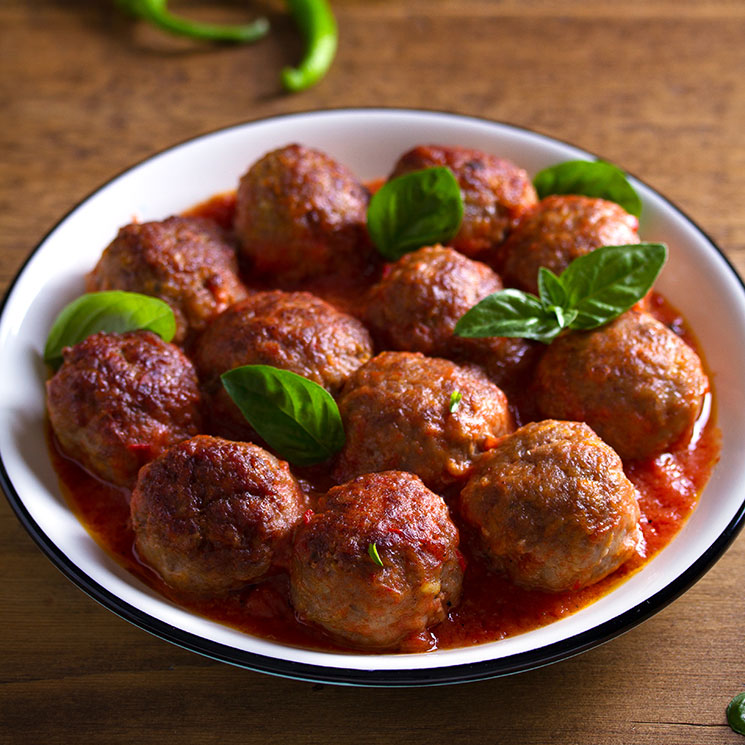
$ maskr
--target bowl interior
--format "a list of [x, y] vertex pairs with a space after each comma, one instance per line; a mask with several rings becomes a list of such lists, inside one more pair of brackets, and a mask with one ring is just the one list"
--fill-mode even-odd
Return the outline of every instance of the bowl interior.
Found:
[[592, 157], [577, 148], [516, 127], [453, 115], [396, 110], [352, 110], [293, 115], [237, 126], [182, 144], [144, 161], [102, 187], [60, 222], [31, 256], [7, 297], [0, 322], [0, 452], [11, 503], [40, 543], [62, 569], [104, 604], [155, 633], [200, 651], [200, 640], [208, 641], [213, 655], [260, 669], [256, 656], [298, 664], [298, 676], [325, 680], [324, 670], [388, 671], [391, 677], [404, 670], [432, 671], [432, 680], [452, 666], [487, 663], [485, 675], [532, 666], [557, 658], [557, 645], [563, 645], [564, 656], [620, 632], [685, 589], [716, 559], [733, 535], [742, 517], [745, 488], [745, 462], [737, 451], [745, 436], [745, 393], [739, 380], [745, 367], [745, 293], [738, 277], [711, 241], [673, 205], [643, 183], [633, 180], [644, 203], [640, 232], [644, 240], [667, 242], [671, 254], [657, 287], [686, 316], [700, 343], [714, 383], [716, 416], [723, 438], [721, 458], [694, 514], [671, 544], [634, 576], [594, 604], [549, 626], [495, 643], [418, 655], [374, 655], [334, 654], [294, 648], [250, 637], [173, 606], [118, 566], [90, 537], [63, 500], [45, 448], [42, 348], [52, 320], [65, 304], [84, 291], [83, 278], [121, 226], [133, 220], [161, 219], [235, 186], [249, 164], [271, 149], [296, 142], [326, 150], [364, 179], [386, 176], [400, 153], [421, 143], [456, 144], [480, 148], [511, 159], [531, 172], [566, 159]]

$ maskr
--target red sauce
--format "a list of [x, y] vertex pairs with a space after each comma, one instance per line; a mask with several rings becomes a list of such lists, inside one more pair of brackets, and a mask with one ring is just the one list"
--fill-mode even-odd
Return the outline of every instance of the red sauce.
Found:
[[214, 196], [205, 202], [198, 205], [184, 212], [183, 215], [189, 217], [202, 217], [212, 219], [222, 227], [227, 230], [232, 230], [233, 226], [236, 206], [236, 195], [235, 191], [229, 191]]
[[[616, 572], [586, 589], [556, 593], [523, 589], [491, 571], [474, 550], [475, 542], [467, 529], [461, 528], [461, 547], [466, 567], [461, 601], [445, 621], [411, 641], [403, 651], [425, 651], [438, 648], [452, 648], [493, 641], [537, 628], [581, 609], [619, 585], [673, 539], [691, 513], [719, 455], [719, 433], [714, 421], [711, 394], [690, 442], [652, 460], [627, 464], [625, 472], [639, 490], [644, 546]], [[325, 650], [346, 651], [318, 630], [298, 621], [288, 601], [288, 577], [280, 574], [260, 584], [219, 599], [196, 601], [168, 587], [155, 572], [138, 560], [133, 545], [134, 536], [129, 521], [128, 492], [100, 481], [61, 453], [51, 432], [49, 438], [51, 457], [65, 495], [72, 508], [97, 542], [128, 570], [164, 596], [194, 612], [253, 635], [291, 645]], [[216, 196], [185, 214], [209, 217], [230, 229], [236, 204], [233, 192]], [[679, 313], [655, 293], [648, 300], [648, 310], [680, 336], [695, 348], [695, 340]], [[361, 288], [373, 280], [362, 278], [356, 283], [308, 288], [344, 309], [356, 307]], [[315, 467], [299, 474], [321, 492], [329, 486], [327, 475]], [[527, 412], [520, 412], [518, 403], [517, 419], [528, 422]], [[452, 513], [459, 524], [454, 499], [450, 499]]]

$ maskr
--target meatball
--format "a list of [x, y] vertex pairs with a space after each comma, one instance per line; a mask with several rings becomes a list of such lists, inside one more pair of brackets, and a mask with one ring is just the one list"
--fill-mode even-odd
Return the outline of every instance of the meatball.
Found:
[[96, 266], [86, 279], [88, 291], [119, 290], [136, 292], [157, 297], [168, 303], [173, 309], [177, 327], [173, 343], [182, 343], [190, 336], [200, 331], [216, 316], [230, 305], [246, 296], [246, 290], [238, 277], [235, 251], [218, 225], [209, 220], [192, 217], [171, 217], [161, 222], [134, 223], [121, 228], [116, 238], [105, 250]]
[[603, 199], [572, 195], [553, 195], [545, 198], [534, 208], [525, 214], [508, 239], [500, 249], [498, 265], [506, 284], [537, 294], [538, 290], [537, 280], [539, 268], [544, 266], [559, 275], [574, 259], [604, 245], [625, 245], [639, 243], [638, 220], [617, 204]]
[[211, 399], [216, 421], [226, 419], [235, 426], [247, 427], [244, 418], [221, 385], [220, 374], [236, 367], [251, 364], [265, 364], [292, 371], [322, 385], [333, 395], [338, 393], [348, 376], [372, 356], [372, 343], [368, 332], [358, 320], [337, 310], [328, 303], [306, 292], [267, 291], [256, 293], [225, 311], [208, 328], [196, 344], [195, 361], [207, 393]]
[[256, 445], [200, 435], [176, 445], [141, 470], [130, 503], [137, 555], [154, 569], [170, 587], [195, 595], [218, 595], [264, 579], [273, 568], [288, 566], [292, 534], [307, 509], [307, 499], [287, 465]]
[[242, 255], [250, 261], [255, 271], [285, 285], [294, 285], [303, 280], [329, 275], [349, 274], [364, 270], [376, 255], [368, 238], [366, 228], [366, 216], [369, 194], [348, 169], [321, 151], [293, 144], [269, 153], [254, 164], [242, 178], [238, 189], [235, 228], [241, 243]]
[[608, 325], [592, 331], [569, 334], [556, 340], [545, 353], [536, 368], [536, 402], [541, 413], [546, 417], [584, 421], [624, 459], [636, 459], [652, 457], [688, 439], [710, 385], [697, 354], [679, 337], [649, 314], [629, 311]]
[[512, 430], [513, 422], [504, 393], [479, 370], [462, 367], [448, 360], [426, 357], [418, 353], [386, 352], [373, 358], [353, 374], [343, 390], [338, 403], [346, 434], [346, 443], [338, 457], [334, 472], [337, 481], [344, 481], [368, 472], [391, 470], [409, 471], [418, 475], [429, 488], [439, 491], [466, 477], [476, 456], [492, 447], [500, 436]]
[[462, 147], [432, 146], [418, 146], [401, 156], [390, 178], [414, 171], [437, 166], [448, 166], [454, 174], [460, 186], [464, 203], [464, 217], [460, 230], [451, 243], [454, 248], [469, 256], [475, 256], [502, 243], [520, 215], [537, 201], [536, 192], [527, 173], [509, 161], [481, 151]]
[[619, 456], [583, 423], [547, 420], [526, 425], [502, 440], [498, 446], [481, 458], [461, 495], [461, 514], [466, 521], [475, 527], [486, 555], [494, 567], [519, 585], [555, 592], [586, 587], [613, 572], [633, 555], [642, 538], [636, 490], [625, 475]]
[[407, 254], [393, 264], [380, 282], [371, 289], [366, 316], [369, 326], [382, 348], [420, 352], [427, 355], [449, 358], [459, 362], [473, 362], [483, 367], [491, 379], [500, 386], [512, 384], [534, 361], [536, 345], [521, 339], [498, 337], [479, 339], [461, 338], [452, 334], [460, 317], [485, 297], [502, 289], [501, 279], [487, 264], [469, 259], [451, 248], [432, 245]]
[[[297, 532], [291, 566], [291, 598], [298, 615], [306, 621], [320, 625], [331, 635], [357, 647], [369, 649], [395, 649], [409, 637], [422, 633], [430, 626], [445, 619], [449, 607], [458, 601], [462, 580], [462, 572], [458, 550], [458, 532], [441, 497], [428, 490], [417, 476], [408, 473], [390, 471], [361, 476], [345, 484], [332, 488], [324, 499], [323, 511], [312, 516]], [[382, 567], [371, 556], [371, 545], [377, 551]]]
[[132, 487], [140, 468], [172, 445], [198, 433], [201, 427], [200, 396], [196, 374], [191, 363], [177, 347], [167, 343], [151, 332], [139, 331], [120, 334], [98, 333], [63, 351], [64, 362], [58, 371], [47, 383], [47, 403], [50, 422], [62, 450], [100, 478], [118, 485]]

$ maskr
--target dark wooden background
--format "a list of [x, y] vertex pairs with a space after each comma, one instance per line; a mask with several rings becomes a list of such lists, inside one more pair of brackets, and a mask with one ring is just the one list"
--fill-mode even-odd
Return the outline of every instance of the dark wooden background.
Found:
[[[362, 105], [418, 107], [477, 115], [523, 125], [602, 154], [647, 181], [682, 207], [719, 243], [741, 272], [745, 269], [745, 5], [742, 1], [656, 0], [334, 0], [341, 36], [339, 55], [328, 77], [316, 88], [292, 97], [280, 92], [277, 75], [282, 65], [296, 61], [302, 47], [279, 2], [250, 3], [273, 20], [272, 36], [253, 47], [215, 47], [172, 39], [122, 16], [112, 0], [3, 0], [0, 8], [0, 292], [4, 291], [24, 259], [57, 219], [110, 176], [167, 145], [222, 126], [284, 112]], [[745, 538], [741, 538], [693, 590], [637, 629], [583, 656], [526, 674], [469, 685], [415, 690], [365, 690], [316, 685], [272, 678], [224, 665], [171, 646], [125, 623], [78, 591], [40, 554], [3, 499], [0, 503], [0, 733], [1, 743], [319, 743], [501, 743], [686, 744], [744, 742], [725, 725], [725, 704], [745, 686]], [[245, 1], [172, 3], [197, 17], [245, 19]]]

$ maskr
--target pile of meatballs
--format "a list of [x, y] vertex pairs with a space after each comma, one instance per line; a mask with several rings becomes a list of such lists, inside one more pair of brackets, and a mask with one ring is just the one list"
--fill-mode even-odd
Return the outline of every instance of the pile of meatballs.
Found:
[[[603, 579], [643, 548], [637, 495], [623, 465], [686, 445], [710, 385], [694, 350], [639, 305], [601, 329], [563, 335], [549, 346], [514, 338], [464, 339], [452, 335], [457, 319], [484, 297], [507, 286], [534, 292], [540, 265], [560, 273], [574, 258], [603, 245], [638, 243], [638, 221], [613, 202], [580, 196], [551, 196], [539, 201], [527, 173], [506, 159], [462, 147], [418, 146], [401, 157], [390, 177], [432, 166], [448, 165], [460, 184], [466, 209], [462, 227], [449, 246], [425, 246], [385, 265], [370, 242], [365, 223], [370, 192], [348, 169], [321, 151], [293, 144], [265, 155], [244, 174], [237, 189], [235, 217], [230, 230], [206, 218], [180, 216], [122, 227], [87, 278], [87, 290], [131, 290], [164, 299], [174, 310], [178, 331], [170, 344], [150, 332], [99, 333], [64, 351], [64, 363], [47, 384], [48, 415], [60, 449], [96, 477], [128, 490], [137, 557], [183, 596], [219, 598], [283, 572], [289, 576], [289, 598], [298, 620], [351, 649], [396, 651], [444, 619], [459, 600], [467, 560], [459, 550], [459, 529], [473, 535], [475, 548], [493, 570], [521, 586], [554, 593], [582, 588]], [[220, 374], [246, 364], [267, 364], [295, 372], [323, 386], [338, 402], [347, 442], [334, 458], [309, 473], [284, 462], [264, 444], [223, 389]], [[312, 290], [335, 285], [359, 288], [344, 311]]]

